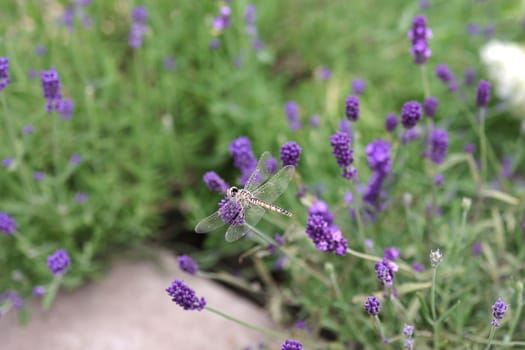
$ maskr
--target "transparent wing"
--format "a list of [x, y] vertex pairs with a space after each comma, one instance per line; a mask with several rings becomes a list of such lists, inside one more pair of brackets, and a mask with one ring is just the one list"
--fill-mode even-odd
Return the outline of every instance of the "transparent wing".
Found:
[[[248, 205], [243, 207], [245, 218], [246, 223], [253, 227], [258, 223], [264, 214], [265, 210], [258, 206]], [[244, 224], [242, 225], [234, 226], [230, 226], [227, 231], [225, 237], [226, 241], [231, 242], [235, 241], [241, 238], [246, 235], [250, 231], [250, 227]]]
[[268, 170], [267, 165], [268, 160], [273, 156], [268, 152], [264, 152], [259, 159], [255, 169], [250, 176], [247, 181], [243, 188], [251, 192], [256, 188], [266, 181], [271, 174]]
[[254, 196], [268, 203], [272, 203], [285, 191], [295, 172], [295, 168], [289, 164], [281, 169], [263, 185], [257, 189], [251, 192]]
[[216, 212], [202, 220], [197, 224], [195, 228], [195, 232], [200, 233], [208, 233], [215, 230], [220, 227], [224, 225], [225, 225], [225, 223], [219, 213], [219, 211], [216, 211]]

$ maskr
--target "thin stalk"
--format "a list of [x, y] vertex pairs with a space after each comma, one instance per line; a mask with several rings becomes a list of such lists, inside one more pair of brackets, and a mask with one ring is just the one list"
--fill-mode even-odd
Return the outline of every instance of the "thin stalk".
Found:
[[292, 255], [286, 250], [278, 244], [275, 240], [253, 226], [248, 224], [244, 224], [251, 230], [261, 239], [270, 244], [271, 244], [287, 257], [291, 261], [299, 265], [307, 272], [316, 278], [324, 284], [328, 286], [330, 285], [330, 281], [323, 276], [323, 275], [309, 267], [306, 263]]
[[437, 271], [438, 267], [437, 266], [434, 268], [432, 280], [431, 297], [431, 310], [432, 314], [433, 322], [432, 324], [434, 329], [433, 333], [434, 337], [434, 349], [439, 349], [439, 323], [437, 319], [436, 305], [435, 301], [436, 287]]
[[377, 327], [382, 341], [385, 341], [386, 339], [385, 337], [383, 328], [380, 321], [379, 317], [377, 315], [373, 317], [374, 319], [375, 324]]
[[491, 347], [495, 332], [496, 327], [492, 326], [491, 327], [489, 335], [487, 344], [485, 348], [485, 350], [489, 350]]
[[14, 134], [14, 130], [10, 119], [8, 110], [7, 105], [5, 93], [0, 93], [1, 96], [4, 113], [5, 122], [5, 126], [7, 130], [8, 137], [12, 148], [13, 155], [16, 156], [16, 146]]
[[359, 238], [364, 248], [365, 240], [366, 240], [365, 235], [365, 231], [360, 211], [361, 205], [360, 197], [359, 197], [355, 188], [352, 184], [351, 188], [352, 198], [352, 202], [354, 210], [356, 217]]
[[480, 158], [481, 164], [481, 182], [485, 183], [487, 176], [487, 140], [485, 132], [485, 126], [486, 108], [481, 108], [479, 117], [480, 117], [479, 129], [480, 129], [479, 135], [480, 137], [480, 149], [481, 154]]
[[420, 67], [421, 67], [420, 71], [423, 88], [425, 98], [426, 100], [429, 96], [430, 98], [430, 90], [427, 76], [426, 71], [426, 66], [425, 64], [421, 64]]
[[216, 314], [226, 319], [234, 322], [242, 326], [250, 329], [255, 330], [263, 334], [273, 337], [281, 339], [287, 339], [287, 334], [279, 332], [253, 325], [244, 321], [238, 319], [209, 306], [205, 306], [206, 310]]

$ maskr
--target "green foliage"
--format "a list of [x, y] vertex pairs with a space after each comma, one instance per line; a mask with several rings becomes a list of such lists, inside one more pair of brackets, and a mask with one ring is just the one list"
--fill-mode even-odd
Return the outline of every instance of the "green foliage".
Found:
[[[0, 169], [1, 211], [13, 216], [19, 226], [14, 236], [0, 236], [0, 293], [13, 290], [27, 298], [37, 284], [49, 287], [44, 306], [49, 306], [61, 282], [71, 288], [99, 275], [106, 258], [122, 247], [141, 243], [163, 224], [163, 213], [175, 210], [186, 220], [176, 223], [177, 231], [191, 236], [195, 222], [216, 210], [218, 199], [200, 181], [206, 171], [214, 170], [231, 184], [238, 183], [228, 151], [230, 142], [241, 135], [250, 137], [256, 157], [267, 149], [276, 156], [282, 143], [293, 140], [303, 147], [297, 178], [277, 203], [296, 214], [292, 221], [269, 214], [257, 227], [268, 234], [285, 233], [284, 250], [289, 258], [284, 272], [274, 272], [275, 255], [264, 254], [265, 246], [249, 257], [259, 263], [257, 269], [244, 268], [240, 277], [265, 281], [265, 300], [279, 300], [272, 313], [282, 323], [306, 319], [313, 336], [298, 331], [297, 336], [320, 347], [351, 348], [358, 343], [376, 349], [382, 342], [373, 323], [361, 308], [367, 295], [381, 296], [373, 267], [385, 247], [396, 246], [402, 251], [395, 282], [398, 298], [384, 298], [380, 317], [384, 334], [399, 346], [404, 322], [416, 326], [416, 349], [425, 347], [458, 348], [465, 342], [483, 344], [489, 333], [492, 304], [499, 295], [512, 306], [498, 337], [523, 342], [523, 325], [519, 320], [522, 305], [523, 211], [524, 138], [518, 121], [493, 101], [483, 131], [476, 119], [475, 87], [462, 87], [464, 70], [474, 68], [480, 78], [485, 78], [478, 56], [486, 37], [466, 35], [468, 21], [484, 26], [495, 24], [496, 36], [520, 41], [518, 8], [510, 2], [484, 1], [434, 1], [425, 13], [434, 35], [430, 42], [433, 54], [423, 69], [413, 63], [406, 34], [414, 15], [420, 12], [416, 1], [267, 1], [257, 4], [257, 30], [266, 48], [255, 51], [242, 21], [248, 1], [234, 0], [232, 5], [232, 24], [219, 35], [221, 46], [210, 50], [211, 24], [220, 9], [215, 1], [143, 2], [149, 13], [143, 48], [131, 49], [128, 44], [132, 5], [127, 2], [99, 2], [77, 9], [72, 32], [61, 21], [64, 5], [11, 2], [0, 15], [0, 56], [10, 58], [11, 84], [1, 92], [0, 159], [14, 158], [12, 166]], [[357, 187], [341, 177], [328, 141], [344, 116], [344, 101], [356, 76], [368, 82], [361, 100], [361, 119], [353, 125], [353, 148], [360, 185], [365, 186], [371, 174], [364, 151], [367, 144], [380, 137], [393, 143], [393, 170], [384, 187], [388, 197], [386, 209], [361, 229], [348, 212], [345, 194]], [[423, 128], [434, 124], [451, 132], [447, 162], [438, 166], [421, 157], [425, 141], [402, 144], [397, 136], [384, 132], [384, 118], [389, 112], [398, 114], [404, 101], [422, 100], [430, 94], [441, 100], [435, 121], [422, 120]], [[341, 258], [317, 251], [303, 232], [309, 209], [316, 195], [328, 204], [343, 235], [348, 239], [352, 252]], [[38, 72], [54, 66], [60, 75], [63, 96], [75, 100], [73, 119], [65, 122], [57, 113], [46, 114]], [[195, 254], [205, 268], [238, 256], [255, 245], [249, 239], [226, 245], [220, 232], [206, 239], [204, 250]], [[72, 265], [60, 281], [53, 280], [46, 266], [47, 255], [60, 248], [69, 251]], [[452, 94], [433, 74], [438, 63], [448, 64], [461, 86], [460, 93]], [[462, 151], [466, 143], [478, 144], [486, 131], [488, 168], [478, 171], [473, 161], [481, 156], [479, 147], [473, 159]], [[300, 105], [302, 128], [296, 134], [289, 130], [283, 105], [292, 99]], [[431, 302], [432, 270], [427, 259], [431, 249], [438, 248], [445, 253], [434, 284], [435, 306]], [[512, 178], [501, 176], [502, 156], [513, 156]], [[316, 78], [315, 72], [322, 67], [330, 67], [333, 76], [327, 82]], [[432, 183], [436, 173], [445, 174], [445, 184], [439, 188]], [[169, 71], [162, 65], [167, 56], [175, 57], [175, 68]], [[295, 195], [302, 183], [308, 187], [308, 195], [300, 200]], [[482, 242], [482, 254], [474, 257], [470, 251], [475, 242]], [[87, 193], [90, 199], [82, 204], [74, 200], [77, 192]], [[410, 267], [414, 261], [426, 266], [426, 271], [418, 274]], [[321, 116], [318, 129], [308, 124], [312, 114]], [[29, 135], [22, 134], [22, 128], [30, 123], [35, 130]], [[34, 171], [45, 172], [44, 181], [34, 181]], [[70, 163], [73, 153], [83, 157], [78, 166]], [[92, 20], [90, 28], [82, 27], [85, 14]], [[47, 51], [41, 57], [34, 53], [38, 44]], [[461, 202], [465, 196], [473, 201], [470, 208]], [[30, 69], [36, 70], [37, 80], [27, 77]], [[429, 92], [425, 95], [422, 78], [428, 80]], [[365, 247], [365, 238], [374, 241], [374, 248]], [[438, 207], [442, 215], [431, 214]]]

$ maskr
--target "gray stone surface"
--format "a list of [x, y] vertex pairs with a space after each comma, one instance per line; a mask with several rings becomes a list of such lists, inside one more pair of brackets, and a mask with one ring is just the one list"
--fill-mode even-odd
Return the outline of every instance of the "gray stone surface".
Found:
[[[274, 328], [267, 314], [262, 310], [219, 285], [207, 280], [191, 276], [182, 272], [178, 268], [175, 257], [168, 253], [161, 253], [161, 266], [150, 261], [139, 261], [119, 260], [115, 262], [105, 278], [100, 281], [91, 283], [73, 292], [61, 292], [51, 310], [46, 313], [41, 310], [39, 303], [30, 303], [31, 321], [26, 327], [19, 326], [15, 312], [10, 312], [0, 319], [0, 350], [27, 350], [31, 349], [48, 350], [106, 349], [117, 350], [154, 349], [158, 350], [177, 349], [202, 350], [206, 349], [229, 350], [243, 349], [248, 346], [257, 344], [264, 339], [262, 335], [233, 323], [207, 311], [185, 311], [172, 302], [164, 291], [174, 278], [181, 278], [201, 296], [207, 298], [208, 305], [256, 325]], [[275, 339], [272, 347], [278, 348]]]

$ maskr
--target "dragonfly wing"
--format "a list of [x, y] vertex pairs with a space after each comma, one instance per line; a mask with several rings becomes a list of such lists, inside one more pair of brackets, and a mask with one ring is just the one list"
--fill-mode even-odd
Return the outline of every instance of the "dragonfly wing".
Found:
[[224, 225], [225, 223], [219, 213], [219, 211], [216, 211], [216, 212], [206, 218], [202, 220], [197, 224], [195, 228], [195, 232], [200, 233], [207, 233], [215, 230], [220, 227]]
[[268, 160], [272, 158], [271, 154], [268, 152], [264, 152], [259, 159], [255, 169], [250, 176], [245, 184], [244, 189], [245, 189], [251, 192], [252, 191], [266, 181], [271, 174], [268, 170], [269, 170], [267, 166]]
[[289, 164], [281, 169], [263, 185], [257, 189], [252, 192], [254, 196], [268, 203], [272, 203], [285, 191], [295, 172], [295, 168]]
[[241, 238], [251, 231], [250, 226], [252, 227], [256, 225], [261, 219], [265, 212], [263, 208], [256, 206], [251, 205], [243, 208], [245, 216], [245, 220], [246, 224], [240, 225], [233, 225], [229, 227], [226, 233], [225, 237], [226, 241], [231, 242], [235, 241]]

